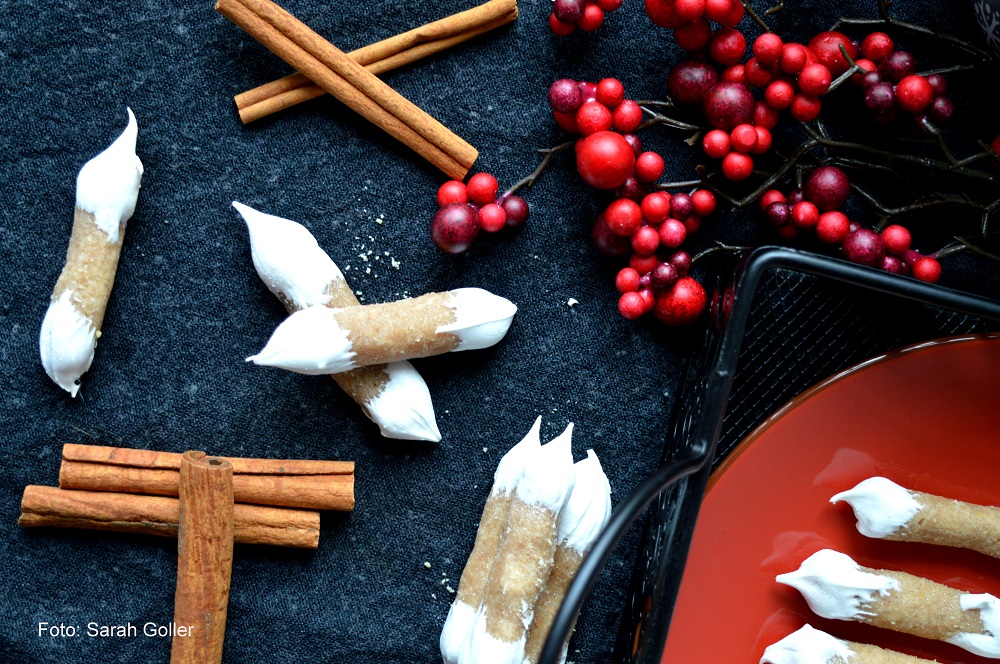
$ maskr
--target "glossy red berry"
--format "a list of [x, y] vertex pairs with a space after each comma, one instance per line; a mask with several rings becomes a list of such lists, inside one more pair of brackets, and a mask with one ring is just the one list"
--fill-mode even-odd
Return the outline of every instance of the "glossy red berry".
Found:
[[730, 134], [730, 143], [733, 149], [740, 152], [747, 153], [753, 152], [757, 146], [757, 133], [755, 128], [749, 124], [741, 124], [734, 128]]
[[624, 100], [612, 111], [613, 119], [613, 126], [616, 132], [624, 133], [632, 133], [637, 130], [642, 121], [642, 109], [635, 101], [629, 100]]
[[517, 228], [524, 225], [528, 218], [530, 210], [528, 204], [522, 197], [514, 195], [503, 196], [501, 206], [507, 215], [506, 224], [508, 227]]
[[735, 65], [742, 60], [746, 50], [746, 39], [738, 29], [731, 28], [721, 28], [715, 32], [709, 40], [708, 49], [709, 56], [717, 62], [725, 66]]
[[642, 226], [633, 235], [631, 241], [632, 247], [635, 252], [641, 255], [651, 255], [659, 248], [660, 242], [660, 237], [658, 232], [655, 228], [648, 226]]
[[778, 110], [787, 108], [792, 105], [795, 95], [794, 87], [788, 81], [782, 80], [775, 80], [766, 87], [764, 94], [765, 103], [773, 109]]
[[752, 120], [755, 102], [751, 89], [746, 84], [724, 81], [720, 81], [709, 90], [705, 97], [702, 110], [710, 125], [715, 128], [730, 131], [738, 125], [748, 123]]
[[781, 70], [787, 74], [797, 74], [806, 65], [808, 57], [807, 50], [803, 45], [796, 43], [788, 43], [783, 46], [781, 55], [779, 59], [779, 66]]
[[790, 207], [787, 203], [780, 201], [776, 201], [769, 204], [764, 211], [766, 219], [769, 225], [775, 228], [783, 227], [789, 224], [791, 217]]
[[657, 297], [655, 309], [655, 314], [658, 319], [671, 326], [681, 326], [688, 325], [696, 321], [701, 315], [707, 305], [707, 295], [701, 284], [691, 277], [681, 277], [675, 284], [673, 288]]
[[890, 36], [882, 32], [876, 32], [870, 34], [865, 37], [861, 45], [861, 53], [863, 57], [877, 63], [885, 57], [894, 51], [894, 43]]
[[872, 267], [880, 266], [885, 256], [885, 248], [881, 237], [873, 231], [865, 228], [859, 228], [848, 235], [843, 244], [843, 249], [846, 257], [853, 262]]
[[696, 214], [700, 217], [707, 217], [715, 211], [717, 203], [715, 195], [710, 191], [706, 189], [698, 189], [691, 196]]
[[437, 203], [439, 208], [452, 203], [464, 203], [468, 202], [468, 192], [466, 186], [463, 182], [456, 180], [452, 180], [442, 184], [437, 193]]
[[613, 78], [605, 78], [598, 82], [596, 91], [597, 101], [609, 108], [614, 108], [624, 100], [624, 87], [620, 80]]
[[606, 13], [609, 12], [613, 12], [619, 9], [623, 5], [623, 0], [596, 0], [596, 4]]
[[507, 214], [501, 206], [495, 203], [490, 203], [480, 208], [479, 213], [480, 223], [482, 230], [492, 233], [497, 232], [505, 227], [507, 220]]
[[705, 11], [705, 0], [677, 0], [674, 4], [674, 10], [679, 20], [683, 22], [688, 22], [701, 17]]
[[572, 134], [579, 134], [579, 129], [576, 123], [576, 112], [568, 113], [561, 113], [553, 111], [553, 115], [557, 124], [565, 131]]
[[938, 260], [932, 257], [925, 256], [916, 260], [912, 267], [912, 273], [913, 277], [921, 281], [932, 283], [937, 283], [941, 275], [941, 266]]
[[577, 169], [585, 181], [592, 186], [599, 189], [613, 189], [623, 184], [632, 173], [635, 160], [634, 152], [628, 142], [618, 133], [605, 131], [593, 134], [583, 139], [577, 152]]
[[745, 9], [742, 3], [738, 0], [733, 0], [730, 4], [730, 10], [726, 15], [719, 18], [718, 22], [722, 27], [729, 28], [733, 28], [741, 22], [745, 14]]
[[685, 23], [677, 16], [674, 6], [674, 0], [645, 0], [644, 4], [645, 12], [652, 22], [659, 27], [670, 29], [674, 29]]
[[791, 115], [797, 120], [801, 122], [808, 122], [817, 118], [821, 111], [822, 105], [819, 99], [801, 94], [796, 94], [791, 104], [790, 111]]
[[668, 217], [670, 213], [671, 199], [670, 195], [665, 192], [659, 191], [648, 194], [644, 197], [640, 205], [643, 217], [649, 224], [655, 226], [663, 223]]
[[945, 95], [947, 92], [948, 87], [946, 79], [941, 74], [931, 74], [926, 77], [928, 82], [931, 86], [935, 97], [939, 97]]
[[690, 270], [692, 263], [691, 255], [684, 251], [678, 251], [671, 255], [668, 260], [677, 270], [680, 276], [686, 276]]
[[604, 214], [606, 225], [613, 234], [624, 237], [633, 235], [641, 226], [642, 214], [639, 205], [630, 199], [618, 199], [610, 204]]
[[757, 141], [756, 146], [753, 151], [753, 154], [764, 154], [771, 148], [772, 142], [772, 134], [767, 128], [756, 126], [754, 128], [757, 134]]
[[739, 0], [706, 0], [704, 14], [707, 19], [720, 24], [731, 13], [733, 3]]
[[817, 225], [820, 214], [818, 208], [813, 203], [806, 201], [802, 201], [791, 208], [791, 219], [794, 224], [800, 228], [811, 228]]
[[815, 228], [816, 235], [823, 242], [829, 244], [839, 244], [844, 241], [850, 232], [850, 222], [846, 215], [838, 211], [829, 211], [821, 214]]
[[722, 159], [722, 171], [725, 177], [732, 181], [741, 181], [747, 179], [752, 174], [753, 168], [753, 161], [750, 156], [737, 152], [731, 152]]
[[684, 220], [695, 212], [693, 200], [687, 193], [676, 193], [671, 200], [671, 207], [670, 216], [676, 219]]
[[578, 82], [570, 79], [558, 79], [549, 87], [548, 98], [549, 104], [554, 111], [561, 113], [574, 113], [581, 105], [583, 100], [579, 87]]
[[560, 22], [573, 25], [577, 24], [583, 15], [585, 4], [583, 0], [554, 0], [553, 5], [553, 13]]
[[725, 68], [721, 76], [721, 80], [740, 83], [746, 83], [745, 68], [743, 64], [735, 64]]
[[616, 276], [615, 282], [618, 293], [636, 292], [639, 288], [641, 275], [634, 268], [626, 267], [620, 270]]
[[699, 52], [707, 45], [712, 35], [712, 30], [710, 24], [704, 19], [696, 19], [696, 20], [678, 27], [674, 30], [674, 39], [681, 48], [691, 53]]
[[857, 60], [858, 50], [854, 43], [843, 33], [832, 31], [818, 33], [809, 43], [809, 49], [815, 56], [818, 62], [826, 67], [833, 76], [838, 76], [846, 72], [850, 67], [849, 61], [845, 58], [841, 48], [845, 50], [852, 60]]
[[776, 189], [770, 189], [763, 194], [759, 200], [759, 204], [762, 211], [767, 209], [772, 204], [777, 202], [784, 203], [786, 199], [785, 195], [780, 191]]
[[878, 71], [883, 79], [896, 82], [900, 81], [907, 76], [914, 74], [916, 67], [915, 60], [912, 55], [904, 51], [894, 51], [888, 55], [879, 62]]
[[438, 210], [431, 223], [431, 238], [437, 247], [446, 253], [455, 254], [463, 252], [469, 248], [478, 235], [480, 228], [479, 216], [475, 208], [466, 203], [451, 203]]
[[671, 289], [676, 283], [680, 277], [675, 267], [671, 264], [667, 262], [660, 262], [650, 274], [650, 285], [655, 292], [662, 292]]
[[567, 36], [573, 33], [577, 25], [564, 23], [558, 19], [554, 12], [549, 16], [549, 25], [552, 32], [558, 36]]
[[925, 77], [917, 75], [910, 75], [902, 79], [898, 84], [896, 90], [896, 99], [899, 106], [903, 109], [912, 113], [922, 112], [932, 101], [934, 94], [933, 88]]
[[612, 127], [612, 112], [605, 106], [597, 101], [591, 101], [583, 104], [576, 113], [576, 123], [580, 133], [585, 136], [591, 135], [600, 131], [609, 131]]
[[755, 40], [753, 47], [753, 53], [756, 59], [765, 65], [770, 65], [776, 63], [781, 56], [784, 44], [781, 38], [777, 35], [773, 33], [764, 33]]
[[890, 254], [900, 256], [910, 249], [912, 239], [911, 234], [908, 229], [898, 224], [894, 224], [886, 227], [881, 234], [886, 250]]
[[631, 246], [628, 238], [613, 234], [607, 226], [604, 215], [600, 214], [597, 218], [592, 229], [592, 238], [595, 245], [602, 255], [613, 258], [621, 258], [627, 256], [631, 251]]
[[831, 72], [825, 65], [818, 63], [813, 63], [805, 66], [799, 74], [797, 79], [800, 90], [806, 95], [812, 97], [818, 97], [823, 95], [827, 92], [832, 81]]
[[635, 163], [635, 175], [639, 181], [649, 183], [654, 182], [660, 178], [663, 174], [665, 166], [664, 161], [657, 152], [648, 151], [639, 155]]
[[805, 186], [805, 198], [814, 204], [822, 211], [835, 210], [841, 208], [846, 201], [850, 193], [850, 182], [845, 172], [834, 166], [823, 166], [813, 170], [806, 179]]
[[499, 188], [497, 180], [491, 175], [487, 173], [479, 173], [470, 178], [467, 188], [469, 200], [478, 205], [484, 205], [495, 202]]
[[712, 158], [720, 159], [726, 156], [731, 150], [730, 135], [726, 132], [719, 129], [713, 129], [706, 133], [702, 140], [702, 146], [706, 155]]
[[769, 130], [773, 129], [777, 124], [780, 118], [778, 111], [772, 108], [764, 101], [755, 101], [754, 112], [752, 118], [752, 123], [756, 126], [765, 128]]
[[604, 19], [604, 11], [596, 4], [586, 4], [583, 14], [577, 24], [580, 29], [588, 32], [592, 32], [599, 29]]
[[646, 307], [643, 299], [638, 292], [626, 292], [621, 295], [618, 302], [618, 309], [621, 315], [628, 320], [635, 320], [646, 314]]
[[687, 236], [687, 230], [684, 223], [673, 218], [669, 218], [659, 227], [658, 234], [658, 239], [659, 243], [668, 248], [676, 248], [682, 245]]
[[750, 58], [744, 67], [744, 78], [747, 84], [758, 88], [762, 88], [769, 84], [774, 78], [773, 72], [761, 65], [757, 58]]
[[637, 270], [640, 274], [645, 275], [654, 269], [659, 261], [655, 255], [648, 255], [633, 253], [629, 260], [629, 266]]

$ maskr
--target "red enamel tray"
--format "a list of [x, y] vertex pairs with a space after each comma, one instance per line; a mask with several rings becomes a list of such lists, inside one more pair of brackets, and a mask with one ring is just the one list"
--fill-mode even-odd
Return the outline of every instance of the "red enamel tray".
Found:
[[832, 377], [793, 400], [744, 440], [712, 475], [698, 518], [662, 662], [758, 663], [765, 647], [808, 623], [841, 638], [868, 643], [943, 662], [989, 662], [955, 647], [850, 622], [825, 620], [814, 615], [797, 592], [774, 582], [775, 575], [795, 569], [802, 560], [821, 548], [836, 548], [869, 567], [903, 570], [964, 590], [1000, 595], [1000, 561], [973, 552], [922, 544], [873, 540], [858, 534], [849, 505], [829, 505], [829, 497], [872, 475], [883, 475], [909, 488], [982, 504], [1000, 505], [1000, 335], [948, 339], [907, 348], [867, 362]]

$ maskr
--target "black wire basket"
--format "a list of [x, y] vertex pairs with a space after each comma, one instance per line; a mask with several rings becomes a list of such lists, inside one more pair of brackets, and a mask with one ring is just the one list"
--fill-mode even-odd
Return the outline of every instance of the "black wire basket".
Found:
[[1000, 303], [810, 253], [766, 246], [749, 254], [717, 281], [710, 317], [700, 350], [689, 361], [676, 403], [660, 469], [622, 502], [595, 544], [572, 585], [551, 632], [541, 662], [555, 662], [573, 618], [622, 535], [651, 502], [614, 651], [614, 663], [658, 664], [661, 660], [673, 610], [704, 490], [712, 470], [760, 423], [801, 392], [833, 374], [894, 349], [932, 339], [1000, 330]]

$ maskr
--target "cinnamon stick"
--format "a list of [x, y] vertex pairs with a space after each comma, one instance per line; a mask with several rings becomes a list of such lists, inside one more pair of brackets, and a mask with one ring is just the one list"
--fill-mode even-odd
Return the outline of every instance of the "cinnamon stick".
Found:
[[[348, 53], [348, 56], [377, 76], [447, 49], [514, 21], [518, 14], [516, 0], [491, 0], [484, 4], [452, 15]], [[242, 123], [246, 124], [324, 94], [324, 90], [298, 72], [234, 96]]]
[[210, 664], [221, 663], [232, 568], [234, 533], [233, 468], [230, 463], [219, 458], [207, 457], [202, 451], [187, 451], [182, 457], [180, 470], [177, 586], [175, 594], [174, 624], [178, 627], [172, 639], [171, 664]]
[[268, 0], [219, 0], [215, 9], [246, 31], [263, 45], [329, 93], [408, 146], [452, 178], [463, 179], [479, 154], [474, 148], [396, 92], [334, 46], [326, 41], [290, 14]]
[[[354, 506], [354, 462], [327, 461], [254, 459], [221, 457], [231, 464], [233, 471], [233, 488], [236, 502], [321, 510], [351, 511]], [[182, 454], [155, 451], [76, 444], [65, 444], [58, 485], [64, 489], [69, 489], [178, 496]]]
[[[25, 489], [18, 523], [22, 527], [57, 527], [134, 533], [170, 537], [177, 537], [179, 519], [179, 500], [174, 498], [94, 491], [76, 491], [44, 486], [29, 485]], [[283, 508], [236, 504], [233, 511], [234, 525], [234, 542], [245, 544], [261, 544], [298, 548], [317, 549], [319, 541], [320, 518], [318, 512]]]

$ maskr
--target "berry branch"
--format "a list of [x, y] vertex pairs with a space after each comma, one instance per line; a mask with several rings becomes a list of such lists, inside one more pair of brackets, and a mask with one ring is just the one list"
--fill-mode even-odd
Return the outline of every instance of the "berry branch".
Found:
[[530, 189], [549, 164], [554, 156], [559, 153], [574, 147], [576, 141], [568, 141], [553, 147], [538, 150], [539, 153], [545, 155], [534, 171], [529, 175], [523, 178], [510, 187], [504, 195], [510, 195], [515, 193], [522, 188]]

